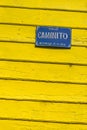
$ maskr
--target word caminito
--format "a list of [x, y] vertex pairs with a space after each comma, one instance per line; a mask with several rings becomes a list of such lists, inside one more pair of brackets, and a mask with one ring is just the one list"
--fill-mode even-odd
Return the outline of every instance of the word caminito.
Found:
[[68, 34], [67, 33], [57, 32], [39, 32], [38, 35], [39, 40], [40, 39], [44, 38], [45, 39], [63, 39], [67, 40], [68, 38]]

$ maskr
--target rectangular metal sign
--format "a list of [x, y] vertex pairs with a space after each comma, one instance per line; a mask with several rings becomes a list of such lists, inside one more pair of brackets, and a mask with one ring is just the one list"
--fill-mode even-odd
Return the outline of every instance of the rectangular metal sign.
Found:
[[56, 27], [52, 27], [38, 26], [36, 29], [36, 46], [47, 47], [55, 47], [66, 48], [70, 48], [71, 46], [71, 29], [69, 28], [64, 28]]

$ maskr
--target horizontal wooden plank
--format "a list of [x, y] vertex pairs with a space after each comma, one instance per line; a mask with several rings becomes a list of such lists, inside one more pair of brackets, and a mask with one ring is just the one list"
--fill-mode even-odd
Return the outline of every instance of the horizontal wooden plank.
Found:
[[20, 0], [22, 1], [18, 0], [14, 2], [14, 0], [10, 0], [6, 1], [8, 0], [2, 0], [4, 1], [0, 1], [0, 5], [17, 6], [16, 7], [20, 6], [21, 7], [37, 8], [41, 8], [54, 9], [61, 9], [70, 10], [74, 10], [87, 11], [87, 7], [86, 4], [87, 6], [87, 1], [85, 0], [81, 0], [77, 1], [79, 0], [75, 1], [69, 0], [68, 1], [64, 0], [59, 1], [57, 0], [52, 1], [46, 0], [42, 1], [44, 0], [40, 0], [34, 1], [36, 0], [31, 1], [27, 0]]
[[86, 94], [87, 90], [87, 85], [70, 84], [56, 83], [37, 82], [35, 82], [29, 81], [31, 82], [24, 81], [20, 81], [4, 80], [0, 80], [0, 99], [5, 98], [10, 99], [27, 100], [41, 100], [48, 101], [52, 101], [56, 102], [54, 101], [70, 102], [83, 103], [87, 103], [87, 98]]
[[87, 66], [68, 65], [54, 64], [50, 64], [34, 63], [28, 63], [18, 62], [20, 63], [14, 62], [0, 61], [0, 77], [7, 77], [18, 78], [36, 80], [41, 80], [59, 82], [59, 81], [64, 82], [68, 82], [83, 83], [87, 83]]
[[[16, 26], [10, 25], [6, 25], [0, 24], [0, 29], [2, 33], [0, 33], [0, 41], [10, 41], [25, 42], [35, 42], [35, 35], [36, 27], [32, 26], [18, 26], [14, 25]], [[85, 46], [87, 46], [87, 30], [77, 29], [72, 29], [72, 45]]]
[[0, 117], [7, 118], [25, 119], [36, 120], [57, 122], [72, 122], [87, 123], [87, 105], [85, 104], [79, 105], [81, 104], [67, 104], [59, 103], [37, 102], [18, 101], [6, 100], [0, 100]]
[[[14, 25], [16, 26], [10, 25], [6, 25], [0, 24], [0, 29], [2, 33], [0, 33], [0, 41], [17, 41], [21, 42], [19, 41], [24, 42], [35, 42], [35, 33], [36, 27], [30, 26], [18, 26]], [[84, 35], [86, 32], [83, 31]], [[86, 37], [82, 36], [85, 37], [83, 39]]]
[[23, 24], [32, 25], [36, 25], [57, 26], [69, 27], [76, 28], [86, 28], [87, 30], [87, 14], [85, 13], [73, 12], [57, 11], [41, 10], [29, 9], [13, 8], [2, 8], [4, 7], [0, 8], [0, 14], [1, 20], [0, 18], [0, 23], [6, 23]]
[[27, 130], [25, 129], [30, 130], [42, 130], [44, 127], [44, 130], [66, 130], [64, 129], [69, 130], [86, 130], [87, 129], [87, 125], [82, 125], [70, 124], [66, 124], [52, 123], [39, 122], [35, 122], [21, 121], [17, 121], [11, 120], [13, 121], [9, 120], [0, 120], [0, 126], [1, 130]]
[[87, 48], [85, 47], [74, 47], [73, 45], [71, 49], [60, 49], [44, 48], [39, 48], [35, 47], [35, 45], [34, 44], [16, 43], [6, 42], [8, 43], [4, 42], [0, 42], [0, 60], [4, 58], [5, 59], [21, 60], [30, 61], [50, 62], [55, 63], [55, 62], [58, 63], [70, 63], [83, 64], [87, 65]]

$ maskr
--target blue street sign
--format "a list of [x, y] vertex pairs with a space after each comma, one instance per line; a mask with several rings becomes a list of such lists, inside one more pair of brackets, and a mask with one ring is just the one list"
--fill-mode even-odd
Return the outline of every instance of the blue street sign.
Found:
[[60, 28], [56, 27], [48, 27], [38, 26], [36, 30], [36, 46], [47, 47], [55, 47], [66, 48], [70, 48], [71, 46], [71, 29], [69, 28], [62, 28], [58, 27]]

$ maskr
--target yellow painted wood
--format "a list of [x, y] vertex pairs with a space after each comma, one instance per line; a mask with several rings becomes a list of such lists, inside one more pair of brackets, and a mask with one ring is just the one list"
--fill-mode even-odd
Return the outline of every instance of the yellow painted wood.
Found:
[[0, 80], [0, 98], [18, 99], [22, 99], [24, 100], [31, 99], [38, 100], [55, 101], [60, 101], [77, 102], [81, 102], [86, 103], [87, 101], [87, 95], [86, 97], [87, 89], [87, 85], [73, 84], [53, 83], [39, 82], [35, 82], [29, 81], [31, 82], [27, 81], [29, 82], [24, 81], [20, 81], [4, 80]]
[[87, 1], [85, 0], [75, 0], [77, 1], [67, 0], [69, 1], [63, 0], [60, 1], [56, 0], [52, 1], [46, 0], [42, 1], [44, 0], [31, 0], [33, 1], [29, 0], [20, 0], [22, 1], [18, 0], [14, 1], [15, 0], [7, 0], [9, 1], [5, 0], [1, 0], [0, 3], [0, 5], [16, 6], [24, 7], [37, 8], [41, 8], [56, 9], [64, 9], [69, 10], [67, 9], [72, 10], [76, 10], [87, 11]]
[[79, 105], [81, 104], [69, 104], [59, 103], [37, 102], [20, 101], [4, 100], [0, 100], [0, 117], [7, 118], [25, 119], [36, 120], [54, 121], [69, 122], [80, 122], [80, 123], [82, 122], [87, 123], [87, 105], [85, 104]]
[[10, 25], [5, 25], [1, 24], [0, 27], [0, 29], [2, 33], [0, 33], [0, 41], [4, 40], [5, 41], [14, 41], [29, 42], [35, 42], [35, 27], [31, 26], [18, 26], [14, 25], [16, 26]]
[[[0, 42], [0, 60], [7, 60], [9, 61], [0, 61], [0, 78], [3, 78], [0, 82], [0, 126], [1, 130], [24, 130], [28, 129], [35, 130], [42, 130], [43, 128], [46, 130], [79, 130], [86, 130], [87, 125], [82, 125], [50, 123], [42, 123], [45, 121], [72, 122], [87, 123], [87, 104], [79, 104], [82, 103], [87, 103], [87, 98], [86, 94], [87, 90], [87, 47], [86, 49], [87, 43], [87, 1], [85, 0], [74, 1], [70, 0], [66, 1], [66, 0], [59, 1], [57, 0], [53, 1], [43, 0], [45, 1], [39, 0], [35, 1], [23, 0], [19, 1], [19, 0], [14, 1], [12, 0], [4, 0], [0, 2], [0, 6], [4, 6], [0, 8], [0, 31], [1, 29], [0, 37], [0, 41], [10, 41], [8, 42]], [[35, 42], [35, 36], [36, 25], [49, 26], [56, 26], [69, 27], [74, 28], [72, 31], [72, 48], [68, 50], [56, 49], [36, 48], [34, 44]], [[12, 121], [11, 118], [17, 118], [33, 120], [41, 120], [42, 122], [16, 121]], [[65, 82], [80, 83], [78, 84], [60, 83], [44, 82], [40, 82], [38, 80], [46, 81], [61, 82]], [[24, 79], [28, 81], [19, 81], [5, 80], [3, 79], [7, 78]], [[20, 60], [22, 62], [13, 62], [8, 60]], [[59, 101], [57, 102], [63, 101], [60, 103], [54, 103], [51, 101]], [[2, 120], [2, 118], [10, 118], [10, 120]], [[69, 63], [80, 64], [78, 65], [69, 65]], [[33, 63], [30, 61], [41, 62], [43, 63]], [[47, 64], [43, 62], [51, 62], [56, 64], [47, 63]], [[29, 81], [31, 80], [36, 80], [39, 82]], [[28, 62], [24, 62], [21, 60], [27, 60]], [[49, 102], [44, 102], [40, 100], [48, 101]], [[63, 64], [63, 63], [68, 63], [67, 65]], [[13, 8], [17, 6], [19, 8]], [[49, 10], [43, 10], [47, 8]], [[63, 11], [67, 9], [69, 11]], [[30, 25], [35, 25], [35, 26], [28, 26]], [[12, 43], [13, 40], [16, 43]], [[80, 66], [81, 63], [84, 66]], [[72, 101], [74, 103], [68, 103]], [[62, 64], [57, 64], [61, 62]], [[85, 47], [78, 47], [83, 46]]]
[[87, 129], [87, 125], [80, 125], [70, 124], [66, 124], [52, 123], [37, 122], [20, 121], [13, 121], [15, 120], [11, 121], [12, 120], [8, 121], [10, 120], [0, 120], [0, 126], [1, 130], [66, 130], [64, 129], [69, 130], [86, 130]]
[[87, 30], [87, 15], [86, 13], [72, 12], [58, 11], [42, 10], [28, 9], [12, 8], [2, 8], [4, 7], [0, 8], [0, 23], [6, 23], [25, 24], [32, 25], [30, 24], [35, 25], [44, 25], [49, 26], [47, 25], [54, 26], [62, 26], [66, 27], [79, 28], [86, 28]]
[[34, 63], [28, 63], [18, 62], [20, 63], [14, 62], [0, 61], [0, 77], [9, 77], [18, 78], [29, 79], [40, 80], [53, 81], [70, 82], [83, 83], [87, 83], [87, 66], [83, 66], [67, 65], [54, 64], [50, 64]]
[[44, 48], [39, 48], [35, 47], [35, 44], [31, 43], [33, 44], [28, 43], [30, 44], [22, 43], [23, 44], [19, 43], [13, 43], [9, 42], [5, 43], [6, 42], [0, 42], [0, 59], [4, 58], [5, 59], [9, 59], [24, 60], [33, 61], [37, 61], [44, 62], [42, 61], [49, 62], [55, 63], [55, 62], [59, 63], [63, 62], [61, 63], [75, 63], [86, 64], [87, 66], [87, 48], [85, 47], [74, 47], [73, 45], [71, 49], [60, 49]]
[[[14, 25], [16, 26], [10, 25], [5, 25], [1, 24], [0, 27], [0, 29], [2, 33], [0, 33], [0, 41], [14, 41], [21, 42], [19, 41], [24, 42], [35, 42], [35, 37], [36, 27], [32, 26], [18, 26]], [[72, 29], [72, 45], [85, 46], [87, 46], [87, 30], [77, 29]]]

